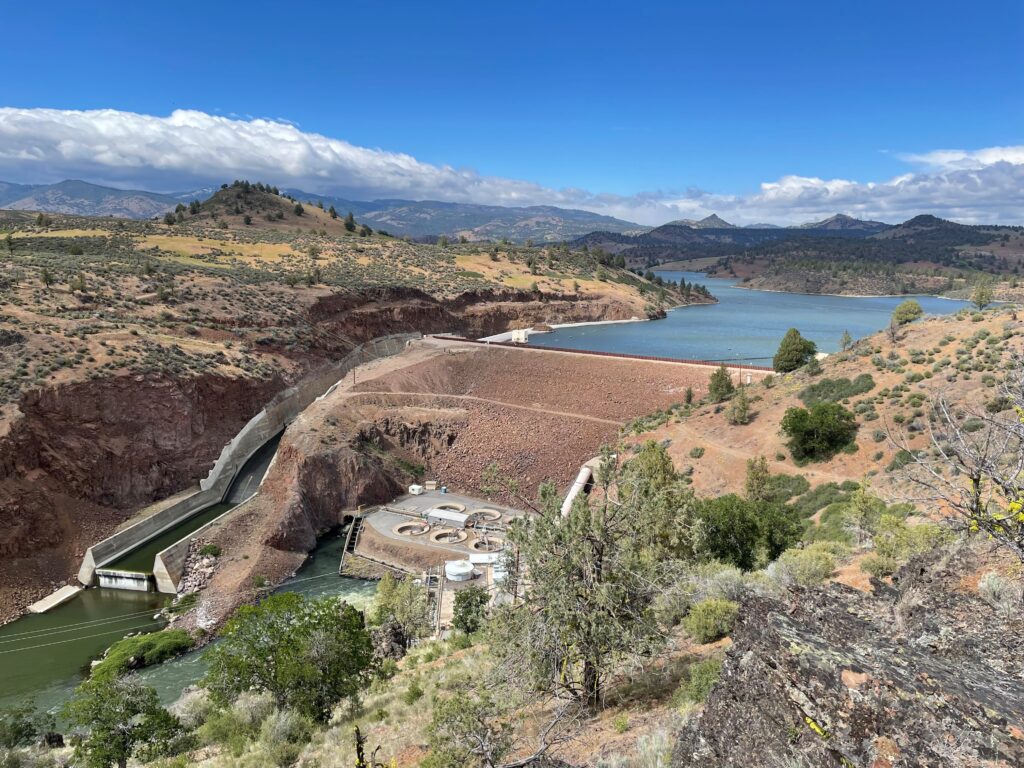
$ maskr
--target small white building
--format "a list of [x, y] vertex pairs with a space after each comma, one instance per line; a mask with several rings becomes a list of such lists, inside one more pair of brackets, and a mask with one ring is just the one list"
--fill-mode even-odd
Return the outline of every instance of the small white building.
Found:
[[449, 509], [433, 507], [426, 511], [426, 520], [432, 526], [441, 526], [461, 530], [465, 528], [469, 517], [467, 514]]
[[511, 331], [511, 343], [524, 344], [528, 343], [529, 331], [526, 329], [515, 329]]

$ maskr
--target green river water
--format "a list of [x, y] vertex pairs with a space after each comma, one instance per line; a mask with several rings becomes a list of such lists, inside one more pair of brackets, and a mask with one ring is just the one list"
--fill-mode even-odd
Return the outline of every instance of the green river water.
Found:
[[[92, 660], [100, 657], [108, 646], [128, 633], [154, 631], [164, 624], [155, 618], [157, 611], [169, 601], [169, 595], [108, 589], [89, 588], [67, 603], [45, 614], [26, 616], [0, 628], [0, 707], [32, 700], [41, 708], [53, 710], [59, 707], [83, 679]], [[310, 596], [339, 595], [361, 609], [371, 603], [377, 583], [338, 576], [337, 572], [344, 543], [342, 532], [324, 538], [294, 578], [280, 587], [278, 591], [296, 591]], [[165, 704], [175, 700], [186, 686], [196, 683], [204, 675], [203, 651], [198, 651], [141, 672], [140, 679], [154, 687]]]

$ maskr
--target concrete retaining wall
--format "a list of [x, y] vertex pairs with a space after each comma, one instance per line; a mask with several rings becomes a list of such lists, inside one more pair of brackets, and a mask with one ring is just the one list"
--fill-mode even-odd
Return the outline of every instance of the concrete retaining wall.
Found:
[[[382, 337], [360, 345], [342, 359], [312, 373], [293, 386], [279, 393], [262, 411], [252, 418], [222, 451], [207, 477], [202, 480], [198, 491], [94, 545], [86, 551], [78, 576], [79, 581], [87, 586], [94, 582], [96, 570], [166, 531], [207, 507], [224, 499], [236, 474], [250, 457], [268, 440], [279, 432], [303, 410], [334, 387], [346, 374], [359, 365], [376, 358], [393, 355], [402, 351], [411, 340], [422, 338], [420, 333]], [[179, 569], [173, 581], [175, 588], [168, 590], [174, 592], [181, 575]], [[172, 568], [164, 575], [169, 579], [176, 569]]]
[[153, 573], [158, 593], [176, 594], [182, 578], [192, 540], [203, 535], [213, 526], [219, 523], [229, 516], [246, 507], [252, 501], [253, 496], [160, 552], [155, 557]]

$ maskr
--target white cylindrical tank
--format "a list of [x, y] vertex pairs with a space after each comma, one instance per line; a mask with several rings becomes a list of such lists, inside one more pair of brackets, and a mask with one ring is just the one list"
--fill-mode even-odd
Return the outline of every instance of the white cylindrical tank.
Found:
[[467, 581], [473, 578], [474, 572], [474, 567], [469, 561], [463, 560], [447, 561], [445, 564], [445, 575], [448, 580], [453, 581]]

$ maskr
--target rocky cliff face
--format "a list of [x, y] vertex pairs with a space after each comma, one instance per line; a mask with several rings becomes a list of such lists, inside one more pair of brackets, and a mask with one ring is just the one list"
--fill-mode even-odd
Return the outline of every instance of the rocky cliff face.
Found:
[[675, 766], [860, 766], [880, 768], [907, 766], [1024, 766], [1024, 659], [1018, 642], [1024, 629], [1021, 611], [1009, 619], [999, 615], [971, 590], [985, 566], [986, 554], [963, 548], [904, 567], [891, 586], [875, 582], [875, 594], [864, 594], [839, 585], [794, 595], [789, 603], [758, 597], [745, 603], [721, 677], [698, 718], [682, 731], [673, 757]]
[[450, 301], [442, 301], [418, 290], [406, 288], [390, 288], [351, 294], [335, 294], [318, 300], [307, 312], [311, 324], [320, 331], [318, 342], [328, 349], [340, 343], [357, 343], [388, 334], [417, 330], [424, 333], [457, 332], [473, 336], [482, 336], [543, 323], [580, 322], [629, 319], [643, 314], [643, 310], [629, 303], [608, 298], [583, 298], [573, 294], [544, 296], [532, 291], [481, 291], [464, 294]]
[[29, 391], [0, 443], [0, 556], [0, 620], [15, 615], [22, 604], [74, 573], [86, 546], [107, 536], [138, 507], [173, 494], [191, 485], [207, 472], [223, 446], [284, 385], [282, 381], [205, 375], [178, 379], [163, 377], [112, 377]]

